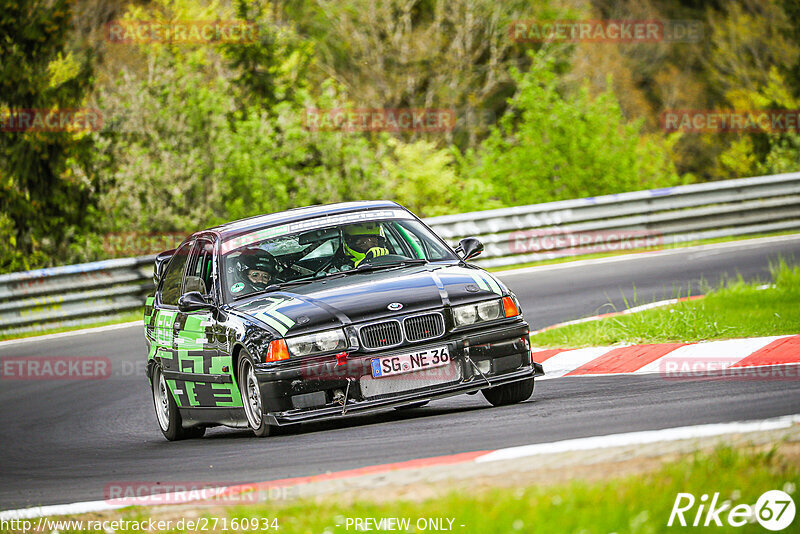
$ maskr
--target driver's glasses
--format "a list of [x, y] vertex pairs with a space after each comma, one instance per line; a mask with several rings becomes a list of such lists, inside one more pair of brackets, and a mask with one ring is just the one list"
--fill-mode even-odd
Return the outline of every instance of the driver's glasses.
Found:
[[269, 283], [271, 277], [268, 272], [257, 270], [249, 270], [247, 276], [250, 281], [255, 284], [260, 283], [265, 284]]
[[365, 252], [374, 247], [384, 247], [385, 240], [382, 236], [376, 235], [363, 235], [359, 236], [354, 236], [351, 240], [354, 249]]

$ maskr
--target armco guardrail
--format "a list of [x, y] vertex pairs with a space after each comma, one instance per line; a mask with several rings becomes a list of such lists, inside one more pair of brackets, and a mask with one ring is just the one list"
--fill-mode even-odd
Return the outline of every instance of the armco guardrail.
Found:
[[800, 229], [800, 173], [785, 174], [714, 182], [493, 210], [437, 217], [425, 220], [439, 235], [451, 242], [470, 235], [479, 237], [485, 245], [485, 251], [476, 263], [484, 267], [507, 266], [548, 259], [585, 254], [602, 250], [614, 251], [638, 244], [658, 246], [703, 239]]
[[[476, 263], [484, 267], [510, 266], [539, 260], [645, 246], [661, 246], [701, 239], [800, 229], [800, 172], [635, 192], [430, 218], [425, 221], [441, 236], [454, 243], [463, 237], [477, 236], [485, 243], [485, 250]], [[119, 312], [142, 307], [144, 294], [152, 288], [152, 256], [144, 256], [0, 275], [0, 333], [13, 333], [61, 325], [78, 324], [116, 316]]]
[[123, 311], [138, 309], [143, 306], [143, 297], [153, 286], [152, 280], [154, 256], [143, 256], [136, 258], [126, 258], [0, 275], [0, 334], [10, 334], [55, 327], [77, 325], [95, 322], [100, 318], [114, 319]]

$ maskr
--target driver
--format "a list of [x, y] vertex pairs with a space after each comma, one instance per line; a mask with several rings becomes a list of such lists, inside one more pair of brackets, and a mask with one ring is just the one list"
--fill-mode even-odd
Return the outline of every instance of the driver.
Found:
[[343, 235], [344, 239], [343, 246], [344, 253], [348, 260], [352, 262], [353, 267], [358, 267], [364, 260], [368, 260], [378, 256], [386, 255], [390, 252], [386, 247], [386, 240], [382, 226], [378, 223], [364, 223], [360, 224], [349, 225], [343, 228]]
[[249, 293], [266, 289], [274, 279], [276, 274], [275, 263], [274, 257], [270, 254], [260, 249], [247, 249], [239, 256], [238, 261], [240, 266], [238, 272], [238, 282], [231, 290], [237, 293], [244, 291], [244, 293]]

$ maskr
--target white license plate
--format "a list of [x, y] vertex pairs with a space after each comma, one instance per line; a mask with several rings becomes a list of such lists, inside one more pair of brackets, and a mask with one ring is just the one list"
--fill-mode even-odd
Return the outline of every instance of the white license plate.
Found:
[[372, 375], [375, 378], [379, 378], [418, 371], [447, 365], [450, 361], [449, 351], [445, 346], [420, 351], [412, 353], [376, 358], [371, 361]]

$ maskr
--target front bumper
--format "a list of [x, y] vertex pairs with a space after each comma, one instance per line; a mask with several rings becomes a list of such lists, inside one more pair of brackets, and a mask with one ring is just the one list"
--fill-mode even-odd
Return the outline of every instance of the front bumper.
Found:
[[[482, 389], [524, 380], [544, 374], [541, 365], [531, 361], [528, 338], [528, 324], [521, 321], [514, 324], [451, 335], [437, 340], [377, 353], [351, 353], [344, 365], [337, 364], [335, 356], [311, 361], [287, 361], [280, 364], [255, 364], [267, 421], [271, 424], [281, 425], [337, 418], [352, 414], [363, 414], [394, 407], [467, 393], [475, 393]], [[371, 359], [447, 345], [456, 374], [440, 383], [414, 385], [413, 380], [409, 389], [381, 394], [367, 393], [365, 382], [381, 382], [391, 378], [371, 379]]]

